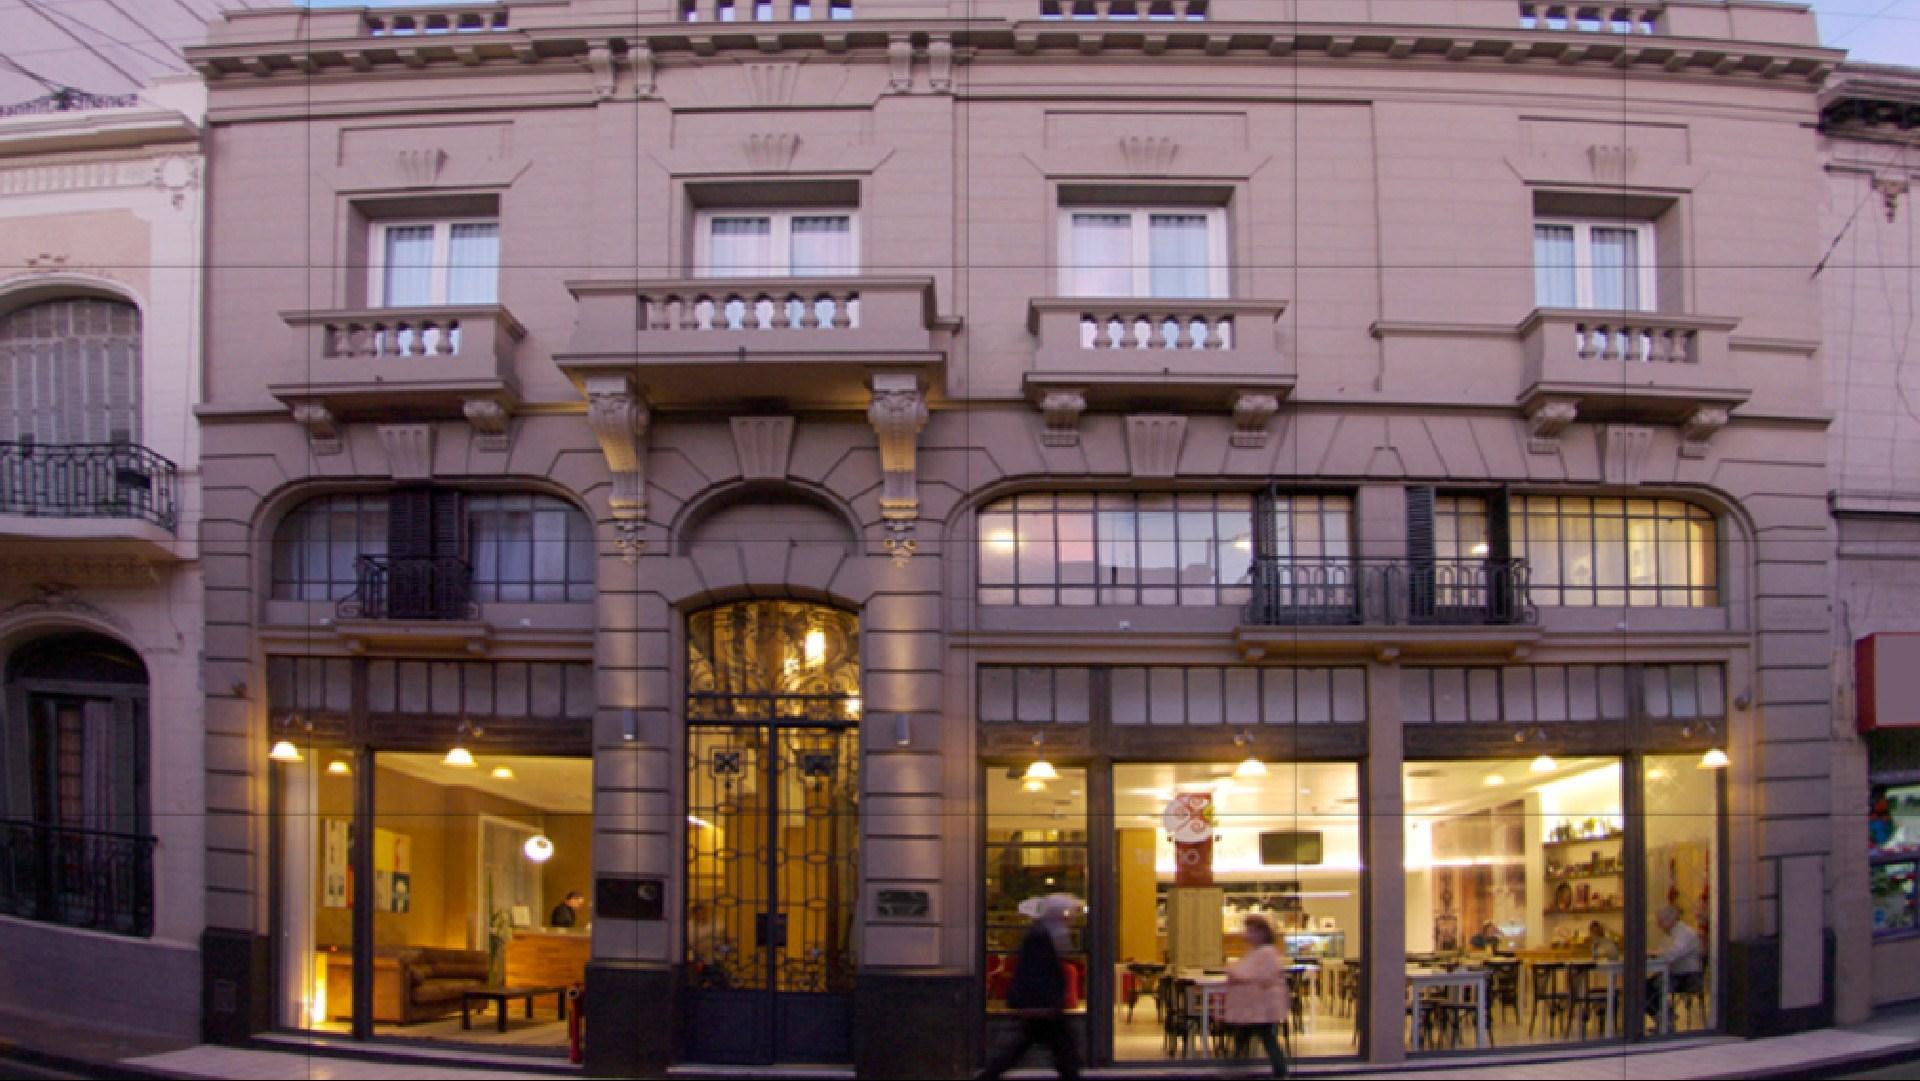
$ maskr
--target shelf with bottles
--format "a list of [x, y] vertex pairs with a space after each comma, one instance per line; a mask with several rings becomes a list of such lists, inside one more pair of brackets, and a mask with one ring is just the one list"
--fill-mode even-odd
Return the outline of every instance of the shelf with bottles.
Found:
[[1544, 914], [1548, 916], [1582, 916], [1606, 914], [1619, 914], [1624, 912], [1624, 906], [1617, 904], [1582, 908], [1556, 909], [1552, 908], [1546, 909]]
[[1611, 824], [1603, 830], [1591, 833], [1583, 832], [1573, 823], [1563, 823], [1550, 832], [1548, 838], [1541, 843], [1547, 848], [1562, 848], [1584, 844], [1618, 842], [1624, 840], [1624, 828]]

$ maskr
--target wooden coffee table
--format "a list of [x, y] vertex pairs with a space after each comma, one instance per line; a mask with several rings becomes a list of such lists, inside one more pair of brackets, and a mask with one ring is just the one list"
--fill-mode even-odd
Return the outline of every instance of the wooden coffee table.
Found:
[[497, 1032], [504, 1034], [507, 1030], [509, 1002], [518, 999], [524, 999], [526, 1017], [531, 1020], [534, 1015], [534, 998], [547, 994], [555, 994], [559, 1020], [565, 1021], [567, 1016], [566, 988], [557, 986], [525, 986], [476, 989], [463, 991], [461, 1009], [462, 1030], [470, 1030], [472, 1008], [475, 1000], [493, 1003], [497, 1011]]

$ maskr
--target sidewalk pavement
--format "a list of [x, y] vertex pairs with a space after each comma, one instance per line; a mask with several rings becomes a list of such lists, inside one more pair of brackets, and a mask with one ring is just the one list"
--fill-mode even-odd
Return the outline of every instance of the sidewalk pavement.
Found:
[[[1758, 1040], [1708, 1037], [1671, 1045], [1617, 1050], [1573, 1050], [1549, 1059], [1522, 1054], [1424, 1059], [1400, 1067], [1383, 1068], [1351, 1063], [1305, 1064], [1293, 1071], [1296, 1077], [1485, 1081], [1617, 1081], [1627, 1078], [1667, 1079], [1776, 1078], [1828, 1076], [1904, 1058], [1920, 1058], [1920, 1010], [1910, 1009], [1881, 1015], [1865, 1025]], [[164, 1042], [81, 1030], [71, 1024], [37, 1020], [12, 1041], [0, 1040], [0, 1075], [8, 1056], [98, 1077], [149, 1077], [347, 1081], [387, 1079], [445, 1079], [451, 1081], [551, 1077], [570, 1073], [558, 1059], [529, 1067], [515, 1065], [512, 1056], [451, 1051], [416, 1057], [388, 1046], [375, 1057], [337, 1053], [329, 1047], [301, 1048], [295, 1040], [275, 1041], [280, 1047], [164, 1046]], [[1244, 1070], [1221, 1071], [1182, 1063], [1150, 1074], [1137, 1069], [1089, 1071], [1089, 1075], [1143, 1081], [1150, 1077], [1259, 1077], [1261, 1070], [1249, 1063]], [[689, 1078], [794, 1076], [783, 1072], [691, 1069], [674, 1071]], [[18, 1017], [0, 1015], [0, 1032], [15, 1031]], [[849, 1077], [845, 1072], [807, 1071], [811, 1077]], [[1016, 1071], [1012, 1076], [1051, 1077], [1050, 1071]]]

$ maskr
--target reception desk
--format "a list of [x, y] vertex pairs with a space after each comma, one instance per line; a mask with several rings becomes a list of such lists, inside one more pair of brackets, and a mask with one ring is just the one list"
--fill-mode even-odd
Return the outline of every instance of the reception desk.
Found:
[[591, 936], [586, 928], [572, 930], [517, 930], [507, 944], [507, 983], [513, 986], [555, 986], [568, 987], [584, 981], [585, 970], [591, 954]]

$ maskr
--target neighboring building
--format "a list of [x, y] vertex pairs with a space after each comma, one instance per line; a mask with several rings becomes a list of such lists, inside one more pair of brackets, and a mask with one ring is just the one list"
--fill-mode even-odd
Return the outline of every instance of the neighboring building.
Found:
[[202, 713], [197, 404], [201, 388], [202, 88], [192, 76], [177, 75], [142, 89], [107, 95], [63, 89], [0, 106], [0, 351], [0, 665], [4, 665], [4, 713], [0, 715], [0, 1008], [188, 1039], [199, 1033], [200, 940], [205, 912]]
[[[1299, 959], [1297, 1053], [1388, 1062], [1491, 1035], [1502, 1048], [1716, 1029], [1751, 1035], [1823, 1024], [1858, 952], [1829, 958], [1833, 758], [1826, 382], [1820, 364], [1818, 92], [1837, 64], [1803, 7], [1736, 0], [1593, 9], [1487, 0], [1391, 5], [1395, 23], [1310, 0], [535, 0], [492, 6], [231, 14], [191, 56], [210, 89], [205, 475], [208, 1032], [228, 1040], [271, 1029], [559, 1045], [551, 989], [584, 980], [589, 1072], [658, 1072], [671, 1062], [851, 1062], [862, 1076], [964, 1076], [998, 1033], [1023, 914], [1051, 891], [1085, 898], [1067, 944], [1077, 1022], [1096, 1062], [1205, 1052], [1214, 1017], [1205, 979], [1248, 913], [1271, 914]], [[1460, 974], [1428, 964], [1493, 937], [1519, 954]]]
[[1836, 702], [1834, 915], [1843, 962], [1872, 958], [1855, 971], [1872, 975], [1839, 987], [1842, 1015], [1859, 1017], [1870, 1008], [1920, 997], [1920, 912], [1916, 911], [1915, 881], [1920, 842], [1920, 697], [1906, 679], [1919, 629], [1920, 477], [1920, 414], [1915, 411], [1908, 364], [1914, 357], [1913, 323], [1920, 298], [1913, 189], [1920, 178], [1920, 70], [1848, 63], [1831, 79], [1821, 98], [1821, 150], [1826, 176], [1819, 280], [1826, 312], [1824, 346], [1836, 419], [1831, 432], [1831, 505], [1838, 535], [1835, 566]]

